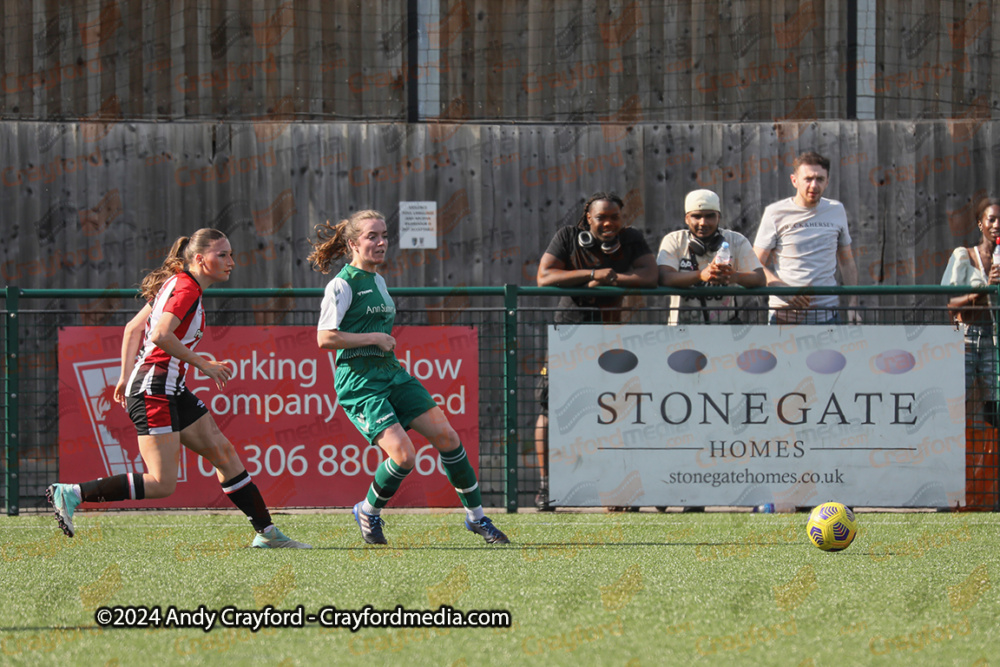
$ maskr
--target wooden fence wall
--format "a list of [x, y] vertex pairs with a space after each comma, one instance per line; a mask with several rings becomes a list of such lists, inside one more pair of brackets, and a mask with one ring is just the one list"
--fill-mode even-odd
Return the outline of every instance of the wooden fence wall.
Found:
[[980, 196], [997, 195], [1000, 121], [960, 121], [840, 121], [801, 123], [662, 123], [582, 125], [303, 123], [72, 123], [6, 122], [0, 125], [0, 212], [4, 241], [0, 246], [0, 280], [26, 288], [61, 287], [109, 288], [135, 286], [144, 270], [158, 265], [174, 238], [203, 226], [218, 227], [231, 236], [238, 266], [230, 284], [235, 287], [322, 286], [326, 280], [305, 263], [314, 224], [371, 206], [387, 213], [393, 244], [398, 242], [398, 205], [403, 200], [436, 201], [438, 206], [438, 249], [394, 249], [384, 273], [390, 285], [435, 286], [533, 284], [539, 256], [558, 227], [578, 220], [583, 200], [594, 190], [614, 189], [626, 199], [625, 215], [655, 249], [663, 235], [683, 225], [682, 199], [689, 190], [707, 186], [723, 196], [723, 224], [753, 238], [765, 204], [794, 194], [789, 179], [791, 161], [799, 150], [817, 149], [834, 162], [828, 195], [846, 203], [862, 284], [937, 284], [952, 248], [978, 240], [971, 209]]
[[742, 0], [724, 3], [705, 0], [419, 0], [413, 40], [408, 30], [407, 2], [400, 0], [216, 0], [207, 3], [194, 0], [0, 0], [0, 118], [34, 120], [84, 119], [319, 120], [427, 120], [503, 122], [588, 122], [695, 121], [758, 122], [851, 118], [853, 108], [870, 108], [870, 117], [886, 120], [998, 117], [1000, 94], [992, 84], [1000, 66], [1000, 26], [994, 18], [998, 0], [859, 1], [854, 15], [843, 0]]

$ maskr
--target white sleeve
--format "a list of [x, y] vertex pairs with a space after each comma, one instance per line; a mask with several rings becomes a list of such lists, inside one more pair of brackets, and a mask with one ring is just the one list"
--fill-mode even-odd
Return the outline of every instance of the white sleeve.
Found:
[[330, 281], [325, 289], [317, 330], [337, 330], [353, 300], [353, 293], [348, 283], [340, 277], [335, 277]]
[[757, 231], [755, 239], [753, 242], [753, 248], [760, 248], [766, 250], [774, 250], [776, 243], [776, 229], [774, 221], [773, 205], [766, 207]]
[[658, 266], [666, 266], [674, 270], [678, 270], [681, 245], [683, 244], [683, 230], [672, 232], [664, 236], [659, 247], [656, 262]]

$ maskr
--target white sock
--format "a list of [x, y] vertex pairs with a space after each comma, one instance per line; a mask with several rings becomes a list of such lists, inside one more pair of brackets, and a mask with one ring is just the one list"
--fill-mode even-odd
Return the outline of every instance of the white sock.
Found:
[[470, 522], [477, 522], [485, 516], [482, 506], [478, 506], [474, 508], [466, 508], [467, 517]]
[[362, 511], [367, 514], [372, 515], [379, 515], [382, 508], [377, 508], [370, 505], [366, 499], [362, 505]]

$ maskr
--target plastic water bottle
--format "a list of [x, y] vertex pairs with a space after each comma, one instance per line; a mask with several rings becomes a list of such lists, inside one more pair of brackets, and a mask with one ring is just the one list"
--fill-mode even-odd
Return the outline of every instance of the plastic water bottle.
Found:
[[997, 239], [998, 242], [993, 251], [992, 257], [992, 261], [994, 266], [1000, 265], [1000, 238]]
[[[720, 264], [730, 264], [731, 260], [731, 256], [730, 247], [728, 242], [723, 242], [715, 257], [714, 262]], [[994, 255], [996, 258], [996, 251]]]

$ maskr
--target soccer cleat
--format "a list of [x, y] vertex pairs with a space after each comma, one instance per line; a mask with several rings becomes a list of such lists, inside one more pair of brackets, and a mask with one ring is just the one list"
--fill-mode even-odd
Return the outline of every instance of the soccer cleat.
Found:
[[73, 537], [75, 533], [73, 522], [73, 515], [77, 506], [83, 501], [73, 490], [70, 484], [53, 484], [46, 489], [46, 497], [53, 506], [55, 516], [62, 531], [69, 537]]
[[550, 503], [546, 493], [540, 492], [536, 495], [535, 500], [536, 510], [539, 512], [551, 512], [555, 510], [554, 506]]
[[251, 546], [255, 548], [285, 548], [312, 549], [310, 545], [293, 540], [284, 535], [277, 527], [272, 525], [271, 527], [263, 532], [256, 535]]
[[471, 522], [466, 518], [465, 525], [468, 530], [483, 537], [486, 543], [491, 544], [509, 544], [510, 542], [506, 535], [493, 525], [492, 521], [488, 517], [484, 517], [476, 522]]
[[387, 544], [387, 540], [384, 536], [382, 528], [384, 523], [379, 515], [373, 515], [365, 513], [362, 509], [363, 502], [359, 502], [354, 506], [352, 511], [355, 519], [361, 531], [362, 536], [365, 542], [369, 544]]

